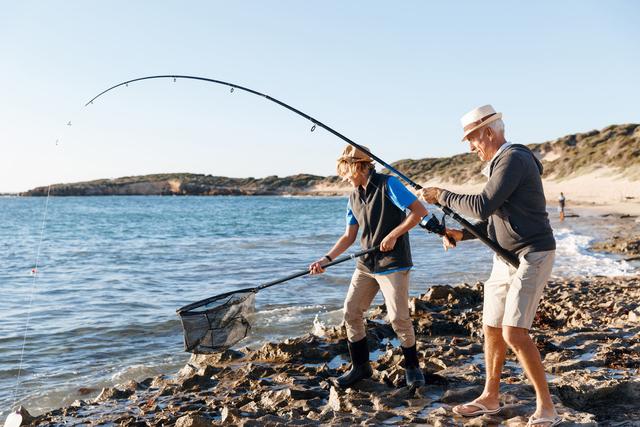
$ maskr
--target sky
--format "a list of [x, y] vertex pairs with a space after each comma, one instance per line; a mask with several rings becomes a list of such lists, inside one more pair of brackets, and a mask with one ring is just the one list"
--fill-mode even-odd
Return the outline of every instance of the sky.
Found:
[[84, 104], [99, 92], [121, 81], [156, 74], [186, 74], [228, 81], [265, 93], [307, 113], [372, 151], [387, 162], [408, 158], [439, 157], [465, 152], [469, 147], [461, 141], [460, 117], [474, 107], [489, 103], [503, 113], [508, 141], [531, 144], [621, 123], [639, 122], [640, 78], [640, 1], [441, 2], [289, 1], [198, 2], [126, 1], [51, 1], [2, 1], [0, 16], [0, 192], [16, 192], [49, 184], [165, 172], [186, 172], [238, 177], [286, 176], [297, 173], [332, 174], [344, 142], [320, 128], [310, 133], [310, 122], [260, 97], [203, 82], [160, 80], [140, 82], [110, 92], [85, 109]]

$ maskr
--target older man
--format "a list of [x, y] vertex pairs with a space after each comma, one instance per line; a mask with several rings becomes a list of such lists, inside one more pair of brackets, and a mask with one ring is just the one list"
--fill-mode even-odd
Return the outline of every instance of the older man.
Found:
[[[485, 345], [486, 378], [484, 392], [474, 401], [452, 408], [456, 414], [467, 416], [498, 413], [501, 409], [499, 395], [500, 378], [506, 356], [507, 345], [513, 350], [535, 389], [537, 401], [536, 411], [529, 420], [529, 425], [550, 426], [560, 423], [551, 398], [540, 354], [529, 333], [545, 285], [550, 276], [555, 256], [555, 240], [548, 219], [541, 177], [543, 169], [541, 164], [526, 146], [508, 143], [505, 139], [502, 117], [489, 104], [475, 109], [463, 116], [461, 120], [464, 131], [463, 141], [469, 140], [471, 151], [477, 153], [481, 160], [488, 162], [482, 173], [489, 178], [481, 194], [465, 195], [434, 187], [423, 189], [420, 196], [429, 203], [437, 202], [462, 214], [482, 220], [477, 227], [504, 248], [517, 254], [521, 265], [516, 269], [497, 256], [494, 256], [492, 273], [484, 288], [483, 326]], [[446, 249], [454, 246], [454, 242], [474, 238], [468, 231], [448, 229], [443, 240]]]

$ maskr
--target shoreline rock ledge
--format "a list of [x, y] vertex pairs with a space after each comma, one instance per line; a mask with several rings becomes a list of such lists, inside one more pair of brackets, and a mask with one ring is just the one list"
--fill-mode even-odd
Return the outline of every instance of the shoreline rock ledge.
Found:
[[[203, 427], [218, 425], [266, 426], [287, 425], [426, 425], [441, 426], [524, 425], [535, 408], [535, 395], [513, 355], [509, 353], [503, 377], [501, 404], [504, 409], [497, 415], [464, 419], [453, 414], [450, 407], [477, 397], [483, 386], [483, 364], [481, 333], [482, 285], [434, 286], [411, 302], [421, 358], [428, 385], [410, 391], [403, 384], [402, 358], [393, 332], [384, 319], [386, 312], [383, 304], [369, 312], [368, 327], [374, 377], [346, 390], [337, 389], [330, 379], [343, 372], [347, 348], [342, 327], [327, 328], [321, 336], [307, 335], [277, 343], [267, 343], [256, 349], [243, 348], [213, 355], [194, 355], [183, 369], [175, 376], [161, 376], [104, 390], [93, 401], [76, 401], [71, 405], [36, 417], [32, 425], [98, 425]], [[555, 280], [550, 282], [537, 316], [532, 333], [544, 359], [554, 401], [566, 425], [640, 426], [640, 276], [619, 278], [596, 277]]]

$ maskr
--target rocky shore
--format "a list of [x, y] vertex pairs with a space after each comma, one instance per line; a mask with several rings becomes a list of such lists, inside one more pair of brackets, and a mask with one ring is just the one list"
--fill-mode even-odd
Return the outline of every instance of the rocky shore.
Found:
[[[368, 321], [369, 341], [375, 376], [350, 389], [340, 390], [333, 385], [332, 378], [343, 373], [347, 349], [343, 328], [337, 327], [278, 343], [268, 343], [257, 349], [244, 348], [213, 355], [194, 355], [180, 372], [171, 376], [160, 376], [103, 390], [97, 398], [46, 413], [32, 420], [33, 425], [101, 425], [146, 426], [175, 425], [181, 427], [223, 425], [261, 426], [266, 425], [428, 425], [441, 426], [468, 425], [523, 425], [535, 408], [534, 391], [510, 352], [503, 377], [502, 396], [503, 411], [498, 415], [463, 419], [451, 413], [451, 406], [473, 399], [483, 388], [483, 362], [481, 339], [482, 283], [472, 285], [432, 286], [426, 294], [410, 300], [423, 368], [427, 379], [426, 387], [410, 391], [404, 384], [401, 354], [393, 331], [384, 320], [385, 305], [371, 309]], [[640, 425], [640, 276], [623, 278], [585, 278], [550, 281], [536, 318], [532, 333], [544, 359], [554, 400], [567, 425]]]
[[[636, 261], [640, 260], [640, 218], [632, 215], [621, 215], [616, 223], [617, 227], [612, 231], [611, 235], [607, 240], [594, 242], [591, 247], [593, 250], [617, 254], [622, 256], [627, 261]], [[608, 213], [604, 217], [610, 216]]]

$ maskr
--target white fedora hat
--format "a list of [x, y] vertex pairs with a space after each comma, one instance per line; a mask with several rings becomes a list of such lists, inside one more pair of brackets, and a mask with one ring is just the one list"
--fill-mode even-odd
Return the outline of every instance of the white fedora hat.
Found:
[[502, 118], [502, 113], [497, 113], [493, 107], [488, 104], [474, 109], [464, 115], [461, 119], [461, 123], [463, 127], [464, 133], [462, 141], [466, 140], [469, 134], [486, 125]]

